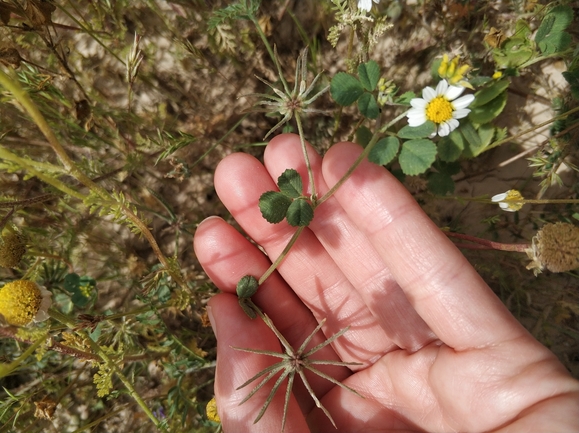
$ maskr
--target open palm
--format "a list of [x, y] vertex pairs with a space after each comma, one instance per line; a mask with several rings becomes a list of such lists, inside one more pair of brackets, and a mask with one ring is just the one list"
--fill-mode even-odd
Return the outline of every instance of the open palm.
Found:
[[[312, 358], [362, 363], [357, 367], [329, 366], [321, 370], [359, 392], [364, 399], [315, 375], [306, 373], [315, 393], [334, 418], [339, 432], [434, 431], [579, 431], [579, 383], [572, 379], [552, 353], [535, 340], [513, 317], [457, 249], [429, 219], [400, 183], [387, 170], [365, 161], [333, 197], [316, 209], [315, 218], [278, 269], [260, 288], [253, 299], [294, 347], [298, 347], [323, 318], [327, 322], [308, 346], [313, 347], [349, 325], [350, 329], [332, 344], [315, 353]], [[306, 184], [307, 176], [298, 136], [282, 135], [273, 139], [265, 151], [265, 166], [247, 154], [232, 154], [221, 162], [215, 174], [215, 185], [219, 196], [243, 230], [268, 254], [264, 253], [221, 218], [209, 218], [200, 225], [195, 236], [195, 252], [208, 275], [224, 293], [212, 298], [208, 307], [218, 342], [218, 353], [215, 391], [219, 413], [225, 432], [276, 432], [281, 428], [285, 389], [280, 389], [261, 421], [252, 424], [271, 388], [266, 386], [243, 405], [238, 405], [251, 390], [235, 388], [279, 359], [235, 350], [233, 346], [281, 352], [279, 341], [260, 319], [250, 320], [238, 305], [234, 286], [243, 275], [261, 276], [286, 245], [295, 229], [284, 223], [273, 225], [264, 220], [256, 203], [263, 192], [276, 189], [275, 180], [287, 168], [297, 169]], [[338, 143], [322, 158], [309, 149], [319, 197], [340, 179], [362, 150], [353, 143]], [[330, 420], [316, 407], [302, 383], [296, 380], [285, 427], [285, 432], [335, 432]]]

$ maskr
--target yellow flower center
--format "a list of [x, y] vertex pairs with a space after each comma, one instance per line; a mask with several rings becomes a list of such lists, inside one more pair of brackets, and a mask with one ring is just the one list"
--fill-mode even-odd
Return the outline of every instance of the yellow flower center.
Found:
[[427, 119], [437, 124], [439, 124], [452, 119], [452, 114], [454, 110], [451, 102], [447, 100], [444, 96], [437, 96], [429, 102], [426, 108], [426, 115]]
[[31, 281], [21, 280], [8, 283], [0, 289], [0, 313], [8, 324], [18, 326], [24, 326], [29, 324], [34, 319], [40, 308], [42, 298], [40, 289], [37, 284]]
[[506, 196], [503, 201], [507, 203], [509, 209], [513, 211], [517, 211], [522, 208], [524, 203], [521, 201], [525, 199], [518, 190], [509, 190], [506, 192]]

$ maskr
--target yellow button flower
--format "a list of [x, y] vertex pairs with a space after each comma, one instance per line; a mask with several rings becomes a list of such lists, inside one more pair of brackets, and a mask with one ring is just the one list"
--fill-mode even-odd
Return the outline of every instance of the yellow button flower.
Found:
[[18, 280], [5, 284], [0, 290], [0, 315], [7, 324], [18, 326], [25, 326], [33, 322], [40, 322], [48, 319], [48, 309], [51, 305], [51, 293], [34, 282], [25, 280]]

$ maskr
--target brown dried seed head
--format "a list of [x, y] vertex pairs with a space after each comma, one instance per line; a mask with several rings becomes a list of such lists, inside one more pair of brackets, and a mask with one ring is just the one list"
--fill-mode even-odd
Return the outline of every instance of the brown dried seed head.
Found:
[[532, 241], [532, 246], [527, 252], [528, 256], [534, 261], [526, 268], [534, 270], [536, 274], [545, 268], [553, 272], [562, 272], [569, 271], [579, 268], [579, 227], [569, 223], [560, 222], [553, 224], [546, 224], [542, 229], [538, 231]]
[[26, 251], [26, 245], [24, 237], [20, 234], [17, 233], [7, 232], [0, 237], [0, 267], [12, 268], [17, 266], [22, 258]]

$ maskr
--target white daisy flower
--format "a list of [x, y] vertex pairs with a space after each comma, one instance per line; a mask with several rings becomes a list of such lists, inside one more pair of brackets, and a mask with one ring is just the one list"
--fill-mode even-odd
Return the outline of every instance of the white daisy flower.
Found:
[[515, 212], [521, 209], [524, 203], [524, 198], [518, 190], [509, 190], [504, 193], [502, 193], [495, 195], [491, 198], [491, 201], [499, 204], [500, 208], [506, 211], [511, 212]]
[[471, 110], [466, 108], [474, 101], [474, 95], [471, 94], [458, 98], [463, 92], [465, 88], [461, 86], [450, 86], [446, 80], [441, 80], [435, 89], [429, 87], [425, 87], [422, 92], [422, 98], [415, 98], [410, 101], [412, 107], [407, 114], [409, 126], [414, 127], [420, 126], [429, 120], [436, 124], [437, 129], [431, 136], [438, 135], [442, 137], [448, 135], [460, 125], [458, 120], [466, 117]]
[[[368, 11], [370, 11], [372, 7], [372, 0], [364, 0], [358, 0], [358, 9]], [[373, 0], [375, 2], [374, 3], [378, 4], [380, 1], [381, 0]]]

